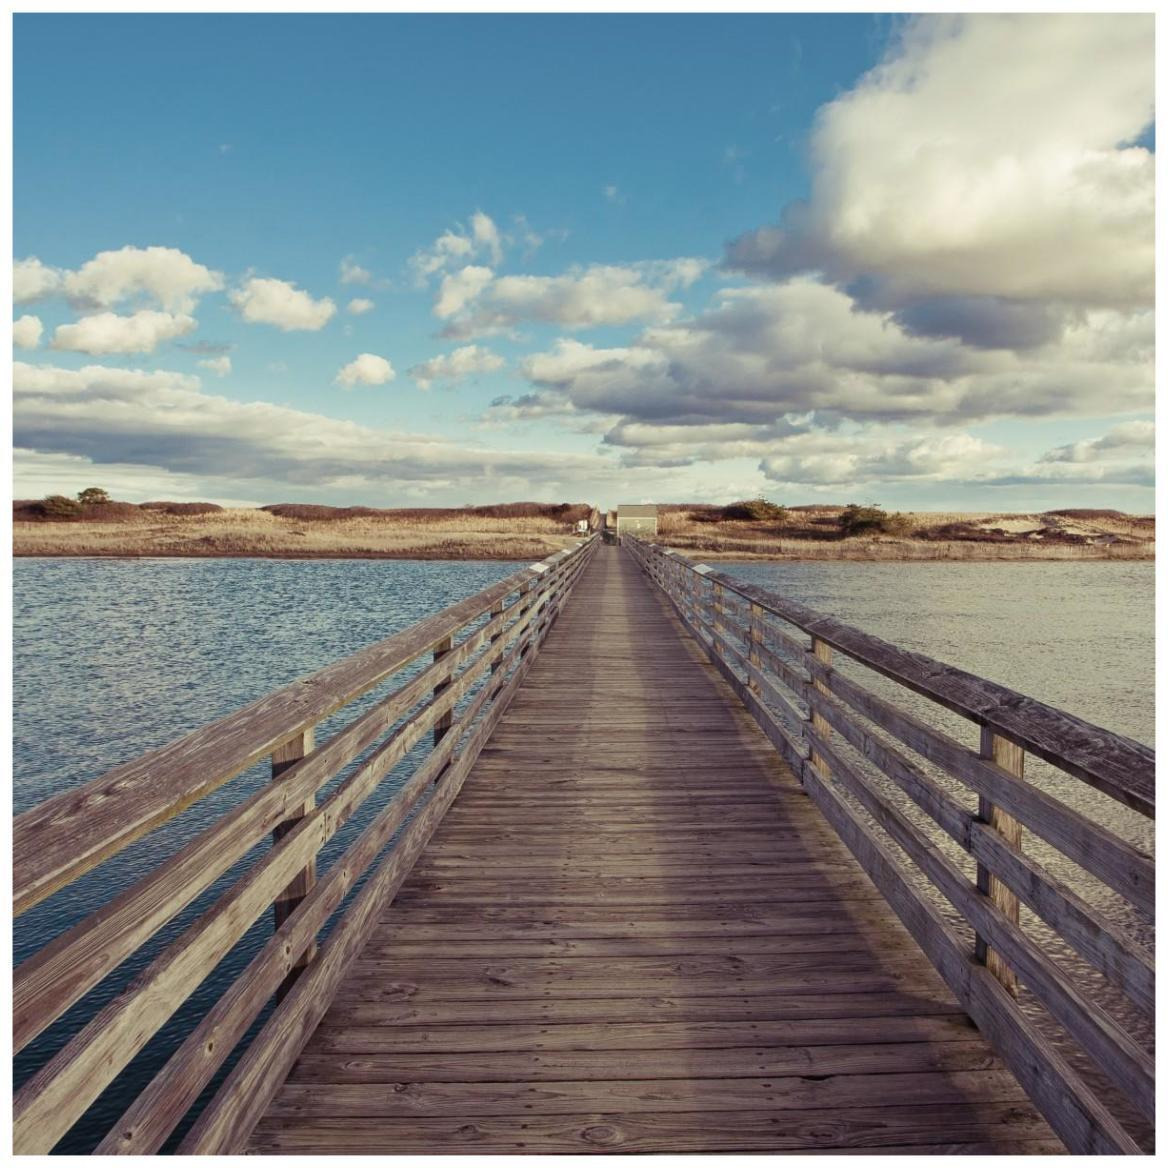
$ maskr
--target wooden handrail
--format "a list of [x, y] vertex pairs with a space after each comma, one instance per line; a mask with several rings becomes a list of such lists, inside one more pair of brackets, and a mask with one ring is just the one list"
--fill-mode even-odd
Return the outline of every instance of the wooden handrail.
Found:
[[[1091, 1088], [1015, 1000], [1019, 983], [1125, 1101], [1151, 1120], [1154, 1106], [1153, 1058], [1090, 987], [1049, 955], [1020, 919], [1021, 902], [1122, 993], [1133, 1010], [1149, 1015], [1154, 1007], [1154, 956], [1105, 910], [1094, 906], [1023, 847], [1022, 825], [1120, 895], [1139, 915], [1154, 916], [1154, 864], [1149, 854], [1022, 775], [1027, 751], [1150, 819], [1154, 813], [1154, 753], [1150, 748], [968, 672], [902, 649], [774, 593], [633, 536], [623, 545], [665, 593], [718, 669], [739, 696], [1044, 1115], [1073, 1152], [1139, 1152], [1139, 1145], [1114, 1113], [1114, 1103]], [[852, 660], [982, 727], [977, 751], [838, 671], [833, 654]], [[928, 885], [951, 905], [973, 930], [971, 945], [939, 915]], [[971, 813], [913, 754], [978, 796], [978, 813]], [[904, 812], [909, 803], [924, 812], [941, 830], [934, 836]], [[950, 855], [954, 844], [978, 870], [976, 880]]]
[[[1091, 724], [1067, 712], [1038, 701], [1005, 686], [915, 652], [908, 651], [798, 603], [719, 571], [704, 572], [705, 581], [734, 593], [903, 686], [975, 722], [987, 726], [1027, 750], [1147, 816], [1155, 815], [1155, 754], [1148, 746]], [[669, 559], [694, 569], [694, 561], [674, 552]]]
[[[274, 936], [151, 1083], [102, 1146], [105, 1151], [151, 1153], [161, 1146], [275, 992], [281, 995], [272, 1019], [299, 1017], [305, 998], [302, 980], [325, 992], [338, 965], [334, 937], [357, 935], [345, 922], [360, 903], [369, 922], [370, 888], [392, 897], [501, 715], [596, 544], [592, 536], [389, 638], [148, 755], [26, 813], [16, 821], [16, 903], [25, 908], [68, 883], [268, 753], [274, 757], [273, 781], [241, 802], [104, 908], [84, 919], [19, 966], [14, 975], [14, 1031], [19, 1051], [267, 836], [272, 844], [249, 869], [23, 1085], [14, 1102], [14, 1148], [23, 1153], [48, 1152], [261, 916], [275, 905]], [[410, 751], [425, 741], [430, 753], [327, 873], [315, 873], [317, 855]], [[395, 674], [420, 665], [396, 689], [318, 747], [311, 740], [316, 722]], [[416, 807], [421, 808], [317, 953], [317, 934]], [[260, 1055], [267, 1074], [282, 1065], [275, 1049], [289, 1049], [287, 1034]], [[357, 758], [360, 763], [317, 805], [316, 793]], [[100, 810], [88, 824], [77, 815], [86, 806]], [[150, 805], [135, 813], [136, 798]]]

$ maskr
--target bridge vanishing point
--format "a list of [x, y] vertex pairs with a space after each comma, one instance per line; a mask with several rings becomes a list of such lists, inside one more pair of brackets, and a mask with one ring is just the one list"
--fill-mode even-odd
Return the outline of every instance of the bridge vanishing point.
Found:
[[[13, 1150], [47, 1153], [101, 1100], [110, 1119], [98, 1153], [362, 1153], [625, 1152], [1135, 1153], [1151, 1150], [1155, 1066], [1140, 1024], [1154, 1009], [1154, 962], [1144, 934], [1154, 915], [1152, 858], [1073, 797], [1088, 787], [1138, 820], [1154, 815], [1152, 751], [996, 684], [899, 648], [672, 552], [631, 538], [611, 547], [592, 537], [364, 650], [17, 817], [14, 832], [14, 912], [47, 900], [196, 802], [244, 786], [223, 813], [18, 967], [14, 975], [14, 1045], [17, 1052], [95, 1001], [16, 1092]], [[314, 729], [348, 706], [356, 715], [317, 745]], [[958, 716], [971, 742], [929, 720], [933, 708]], [[209, 997], [206, 981], [218, 966], [232, 975]], [[257, 921], [264, 935], [230, 964]], [[270, 756], [272, 770], [250, 785], [242, 780]]]

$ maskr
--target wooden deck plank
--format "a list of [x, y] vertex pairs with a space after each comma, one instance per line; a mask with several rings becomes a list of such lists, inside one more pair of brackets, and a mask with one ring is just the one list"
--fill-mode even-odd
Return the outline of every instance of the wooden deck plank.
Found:
[[706, 1048], [721, 1049], [766, 1044], [770, 1046], [862, 1044], [877, 1042], [921, 1043], [926, 1042], [971, 1042], [978, 1032], [963, 1014], [909, 1017], [890, 1015], [849, 1019], [845, 1027], [838, 1019], [767, 1020], [759, 1021], [550, 1024], [500, 1024], [492, 1020], [475, 1024], [434, 1027], [355, 1022], [347, 1024], [333, 1017], [317, 1048], [323, 1052], [437, 1053], [466, 1052], [626, 1051], [692, 1051]]
[[[323, 1077], [333, 1086], [352, 1083], [392, 1084], [423, 1081], [433, 1083], [528, 1083], [548, 1081], [598, 1082], [647, 1081], [773, 1077], [778, 1081], [809, 1076], [885, 1075], [895, 1073], [967, 1072], [994, 1069], [994, 1059], [980, 1040], [846, 1045], [842, 1043], [807, 1046], [737, 1046], [725, 1048], [659, 1049], [649, 1046], [636, 1049], [565, 1051], [382, 1052], [376, 1048], [377, 1028], [338, 1032], [334, 1040], [341, 1049], [316, 1052], [301, 1059], [288, 1081], [312, 1088]], [[323, 1114], [334, 1114], [324, 1095], [311, 1106]]]
[[[828, 1075], [823, 1078], [769, 1075], [723, 1079], [685, 1078], [621, 1079], [619, 1060], [614, 1060], [608, 1077], [602, 1080], [579, 1080], [503, 1082], [414, 1080], [306, 1082], [288, 1081], [281, 1090], [264, 1120], [348, 1117], [401, 1118], [416, 1116], [474, 1116], [567, 1113], [594, 1110], [631, 1114], [639, 1112], [831, 1109], [872, 1105], [878, 1099], [912, 1099], [914, 1108], [942, 1108], [975, 1097], [985, 1102], [1026, 1101], [1024, 1092], [1010, 1073], [1002, 1069], [965, 1072], [871, 1073]], [[340, 1060], [330, 1060], [328, 1073], [339, 1076]]]
[[253, 1138], [253, 1151], [280, 1154], [310, 1154], [326, 1147], [345, 1154], [382, 1154], [388, 1146], [397, 1154], [568, 1153], [866, 1152], [918, 1154], [958, 1153], [981, 1154], [1055, 1154], [1065, 1151], [1030, 1104], [1009, 1103], [951, 1104], [942, 1109], [889, 1107], [771, 1112], [702, 1112], [581, 1114], [548, 1116], [451, 1118], [416, 1117], [405, 1120], [333, 1118], [298, 1124], [285, 1115], [282, 1123], [264, 1123]]
[[[883, 1015], [911, 1018], [962, 1012], [946, 990], [921, 991], [914, 988], [908, 991], [858, 991], [815, 997], [794, 997], [763, 993], [706, 997], [689, 995], [580, 998], [500, 999], [492, 1003], [489, 1015], [493, 1023], [520, 1026], [538, 1024], [642, 1023], [646, 1020], [707, 1022], [748, 1020], [775, 1021], [870, 1017]], [[442, 1027], [482, 1021], [485, 1016], [481, 1002], [456, 1000], [422, 1001], [409, 999], [361, 1001], [347, 996], [344, 1001], [333, 1004], [328, 1015], [330, 1025], [362, 1025]]]
[[749, 716], [627, 556], [600, 547], [525, 682], [423, 856], [348, 973], [331, 1007], [252, 1137], [250, 1151], [287, 1154], [353, 1153], [859, 1151], [1040, 1153], [1061, 1147]]

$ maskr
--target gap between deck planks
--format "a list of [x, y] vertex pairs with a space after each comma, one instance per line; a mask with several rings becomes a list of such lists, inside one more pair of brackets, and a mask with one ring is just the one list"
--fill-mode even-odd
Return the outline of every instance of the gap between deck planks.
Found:
[[392, 1153], [701, 1151], [1059, 1152], [1061, 1146], [734, 696], [628, 556], [608, 545], [598, 550], [520, 690], [454, 803], [251, 1138], [250, 1151], [270, 1153]]

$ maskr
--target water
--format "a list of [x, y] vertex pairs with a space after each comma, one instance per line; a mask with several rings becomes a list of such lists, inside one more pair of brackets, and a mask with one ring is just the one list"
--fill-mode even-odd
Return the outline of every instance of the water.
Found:
[[[478, 562], [20, 559], [14, 563], [14, 807], [17, 812], [227, 713], [290, 681], [390, 634], [516, 570], [516, 564]], [[1153, 728], [1153, 568], [1145, 563], [955, 563], [874, 564], [832, 563], [726, 564], [727, 570], [896, 643], [991, 678], [1120, 733], [1151, 743]], [[14, 923], [14, 955], [17, 963], [147, 870], [268, 778], [261, 764]], [[91, 1149], [153, 1072], [271, 933], [266, 915], [69, 1135], [60, 1150]], [[17, 1060], [16, 1083], [22, 1083], [252, 862], [252, 855], [223, 876], [155, 939], [25, 1050]], [[1151, 832], [1138, 819], [1077, 783], [1073, 796], [1149, 849]], [[324, 869], [417, 763], [419, 747], [363, 815], [354, 819], [321, 860]], [[341, 717], [347, 721], [376, 698], [376, 690]], [[318, 733], [319, 742], [340, 723], [336, 718]]]
[[1000, 562], [852, 563], [848, 562], [750, 563], [724, 565], [728, 572], [844, 621], [906, 649], [921, 652], [1044, 701], [1112, 731], [1151, 745], [1154, 733], [1154, 566], [1151, 562]]

